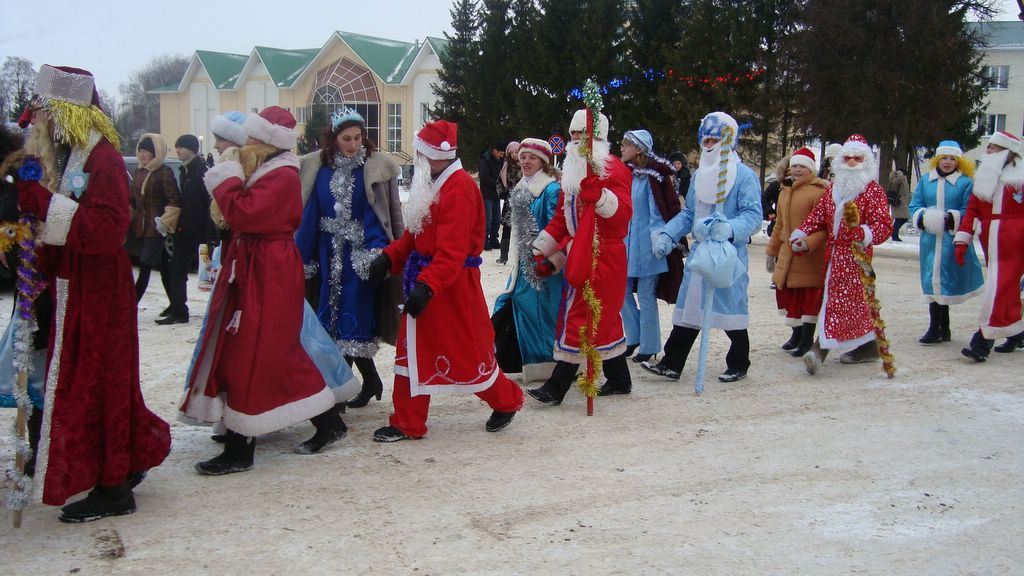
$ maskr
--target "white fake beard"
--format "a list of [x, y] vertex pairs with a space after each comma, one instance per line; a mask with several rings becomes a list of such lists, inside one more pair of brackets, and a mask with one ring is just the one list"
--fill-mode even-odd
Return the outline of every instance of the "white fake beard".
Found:
[[[588, 163], [579, 153], [580, 141], [568, 143], [565, 159], [562, 168], [561, 187], [566, 192], [573, 195], [579, 192], [579, 184], [588, 173]], [[610, 155], [610, 142], [595, 139], [593, 143], [593, 158], [601, 168], [600, 178], [607, 176], [606, 163]]]
[[437, 194], [433, 187], [430, 165], [427, 158], [418, 152], [414, 164], [414, 173], [409, 188], [410, 193], [409, 198], [403, 206], [403, 215], [406, 228], [414, 235], [419, 234], [430, 220], [430, 207], [437, 199]]
[[973, 194], [980, 199], [985, 201], [991, 203], [1000, 185], [1000, 177], [1010, 152], [1004, 149], [998, 152], [985, 155], [976, 171], [975, 179], [973, 189]]
[[854, 199], [861, 194], [876, 177], [877, 171], [876, 164], [869, 154], [859, 166], [850, 168], [845, 162], [838, 162], [833, 168], [834, 176], [832, 196], [837, 206]]
[[[717, 204], [718, 186], [721, 169], [720, 163], [722, 148], [721, 141], [710, 148], [702, 148], [698, 169], [695, 174], [694, 188], [698, 199], [703, 202], [709, 204]], [[730, 151], [726, 171], [725, 189], [727, 193], [731, 190], [736, 178], [737, 166], [739, 162], [739, 158], [734, 149]]]

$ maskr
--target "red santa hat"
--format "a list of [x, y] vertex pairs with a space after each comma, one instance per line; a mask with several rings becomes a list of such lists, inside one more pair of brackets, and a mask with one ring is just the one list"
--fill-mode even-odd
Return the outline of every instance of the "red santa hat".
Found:
[[844, 156], [867, 156], [871, 155], [871, 149], [866, 139], [861, 134], [852, 134], [843, 145], [841, 155]]
[[996, 145], [1011, 151], [1013, 153], [1020, 153], [1020, 138], [1006, 131], [999, 131], [991, 136], [988, 143]]
[[278, 106], [269, 106], [257, 114], [250, 114], [246, 119], [244, 125], [245, 132], [248, 136], [280, 149], [289, 150], [294, 149], [297, 143], [296, 121], [290, 112]]
[[454, 160], [457, 155], [457, 125], [444, 120], [439, 120], [427, 124], [417, 133], [413, 145], [415, 150], [432, 160]]
[[524, 154], [529, 153], [541, 159], [550, 166], [552, 163], [552, 149], [548, 142], [544, 140], [535, 138], [526, 138], [519, 143], [518, 153], [520, 157]]
[[804, 147], [794, 152], [789, 161], [789, 166], [803, 166], [809, 169], [813, 172], [817, 172], [818, 167], [815, 155], [810, 149]]

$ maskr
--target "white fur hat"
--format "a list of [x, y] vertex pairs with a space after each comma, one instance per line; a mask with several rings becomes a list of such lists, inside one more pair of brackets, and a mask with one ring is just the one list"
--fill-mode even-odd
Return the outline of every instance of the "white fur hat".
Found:
[[247, 135], [244, 128], [246, 117], [246, 113], [235, 111], [230, 111], [215, 117], [211, 123], [211, 131], [215, 136], [239, 146], [244, 145], [247, 139]]
[[269, 106], [257, 114], [250, 114], [245, 121], [244, 128], [247, 135], [279, 149], [290, 150], [294, 149], [297, 143], [296, 121], [289, 111], [277, 106]]
[[[609, 122], [607, 116], [600, 112], [595, 122], [595, 140], [607, 141], [608, 137]], [[578, 131], [582, 132], [586, 131], [586, 127], [587, 109], [582, 109], [575, 112], [569, 126], [570, 133]]]
[[997, 145], [1010, 151], [1013, 153], [1020, 153], [1020, 138], [1006, 131], [999, 131], [991, 136], [988, 143]]

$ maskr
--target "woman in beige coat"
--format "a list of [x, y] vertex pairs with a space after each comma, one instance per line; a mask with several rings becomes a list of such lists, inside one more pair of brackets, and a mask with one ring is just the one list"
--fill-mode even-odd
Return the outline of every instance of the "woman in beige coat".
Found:
[[167, 145], [159, 134], [145, 133], [135, 149], [139, 167], [133, 176], [130, 188], [130, 202], [132, 210], [131, 232], [142, 242], [139, 257], [139, 271], [135, 287], [138, 302], [147, 290], [152, 268], [160, 270], [165, 290], [169, 294], [168, 276], [169, 255], [165, 249], [165, 237], [176, 229], [180, 210], [180, 195], [173, 169], [164, 164], [167, 153]]
[[789, 161], [792, 186], [783, 186], [778, 202], [776, 223], [766, 253], [766, 268], [771, 274], [776, 287], [777, 306], [792, 329], [791, 338], [781, 346], [795, 357], [801, 357], [809, 350], [813, 342], [816, 324], [822, 301], [822, 283], [824, 248], [827, 238], [826, 231], [819, 231], [807, 237], [809, 250], [794, 257], [788, 240], [793, 230], [797, 228], [821, 197], [825, 194], [828, 182], [816, 176], [817, 164], [813, 152], [805, 147], [793, 153]]

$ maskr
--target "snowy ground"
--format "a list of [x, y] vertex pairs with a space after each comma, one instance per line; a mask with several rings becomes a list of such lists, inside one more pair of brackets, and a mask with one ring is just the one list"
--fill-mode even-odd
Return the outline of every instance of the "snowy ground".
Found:
[[[1024, 568], [1023, 393], [1019, 374], [1024, 354], [996, 354], [979, 366], [959, 355], [976, 324], [977, 300], [952, 308], [954, 342], [927, 348], [916, 343], [928, 322], [920, 294], [915, 237], [900, 245], [886, 244], [875, 252], [880, 296], [899, 371], [894, 381], [885, 379], [879, 364], [845, 366], [832, 356], [816, 377], [806, 375], [802, 363], [778, 350], [790, 333], [777, 315], [763, 262], [764, 235], [757, 236], [751, 250], [752, 369], [748, 379], [732, 384], [717, 383], [728, 341], [720, 331], [712, 334], [707, 391], [700, 397], [693, 395], [694, 360], [677, 384], [647, 374], [633, 364], [634, 394], [598, 400], [595, 417], [585, 417], [583, 397], [573, 390], [562, 407], [544, 407], [530, 400], [509, 429], [493, 435], [482, 429], [490, 410], [472, 396], [435, 398], [427, 439], [380, 445], [371, 441], [371, 431], [387, 423], [389, 398], [345, 415], [351, 434], [321, 455], [298, 456], [290, 450], [312, 432], [307, 423], [258, 440], [256, 468], [249, 473], [213, 478], [197, 476], [191, 465], [218, 452], [207, 430], [174, 423], [172, 455], [136, 490], [137, 514], [84, 525], [61, 525], [55, 508], [31, 505], [20, 531], [0, 530], [0, 563], [3, 574], [758, 574], [868, 574], [947, 575], [1020, 573]], [[190, 281], [192, 323], [166, 328], [152, 323], [166, 302], [155, 277], [139, 312], [143, 387], [150, 408], [172, 421], [206, 297]], [[482, 273], [489, 302], [498, 294], [508, 272], [488, 251]], [[0, 453], [10, 454], [12, 410], [0, 414]], [[390, 380], [390, 347], [377, 356], [386, 382]], [[667, 335], [671, 309], [662, 303], [663, 335]]]

